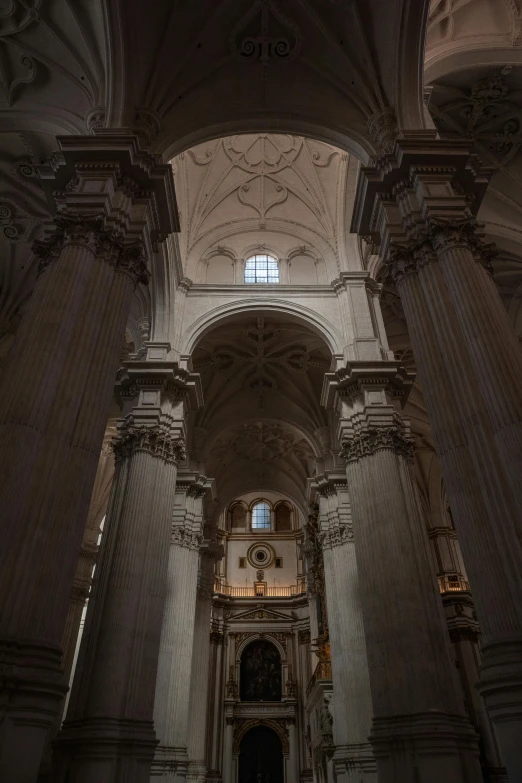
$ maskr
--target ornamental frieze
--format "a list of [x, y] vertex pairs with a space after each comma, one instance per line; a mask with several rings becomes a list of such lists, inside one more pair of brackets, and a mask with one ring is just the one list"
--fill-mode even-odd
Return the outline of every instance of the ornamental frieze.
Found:
[[344, 544], [353, 542], [354, 538], [352, 525], [341, 525], [325, 532], [322, 536], [322, 543], [323, 549], [333, 548]]

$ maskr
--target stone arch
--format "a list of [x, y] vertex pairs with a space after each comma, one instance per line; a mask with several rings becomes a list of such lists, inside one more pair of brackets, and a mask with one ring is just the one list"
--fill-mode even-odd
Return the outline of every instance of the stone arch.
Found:
[[342, 337], [331, 323], [320, 314], [308, 307], [292, 302], [281, 300], [268, 301], [264, 299], [246, 298], [216, 307], [198, 318], [185, 333], [181, 340], [181, 355], [188, 358], [196, 346], [206, 334], [227, 320], [238, 316], [247, 315], [252, 318], [264, 313], [273, 316], [287, 316], [309, 328], [322, 338], [332, 354], [342, 356], [343, 350], [343, 344]]
[[242, 640], [236, 648], [236, 663], [240, 663], [244, 651], [249, 644], [258, 639], [263, 639], [272, 643], [278, 650], [282, 663], [287, 662], [287, 655], [285, 646], [274, 636], [269, 632], [260, 632], [252, 631], [246, 638]]
[[240, 724], [235, 734], [233, 746], [233, 754], [238, 755], [241, 741], [245, 735], [249, 730], [258, 726], [264, 726], [273, 730], [277, 735], [281, 742], [283, 754], [288, 755], [290, 751], [288, 737], [285, 728], [279, 720], [265, 719], [251, 719]]

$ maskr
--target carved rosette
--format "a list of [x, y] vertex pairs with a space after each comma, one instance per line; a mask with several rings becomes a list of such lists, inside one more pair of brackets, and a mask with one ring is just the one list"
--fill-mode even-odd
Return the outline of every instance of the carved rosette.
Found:
[[[171, 544], [196, 551], [199, 553], [202, 541], [202, 535], [193, 532], [180, 525], [173, 525], [171, 532]], [[212, 591], [208, 597], [212, 598]]]
[[130, 457], [137, 452], [144, 452], [171, 464], [177, 464], [185, 458], [185, 444], [183, 439], [174, 436], [167, 430], [161, 427], [146, 427], [130, 426], [120, 435], [113, 440], [113, 448], [115, 456], [117, 462]]
[[412, 438], [404, 433], [396, 425], [391, 427], [369, 428], [354, 435], [352, 439], [343, 442], [340, 456], [347, 464], [355, 462], [381, 451], [390, 451], [404, 458], [409, 462], [413, 462], [414, 452], [414, 442]]
[[128, 276], [136, 287], [139, 283], [147, 285], [150, 279], [142, 242], [125, 245], [122, 238], [117, 232], [105, 230], [103, 216], [88, 216], [70, 212], [58, 212], [54, 218], [55, 230], [44, 240], [35, 240], [32, 250], [39, 260], [38, 275], [42, 274], [59, 256], [63, 248], [69, 245], [77, 245], [86, 248], [99, 259], [113, 267], [117, 272]]
[[424, 266], [437, 260], [445, 253], [461, 248], [465, 248], [471, 252], [476, 262], [483, 266], [488, 274], [492, 275], [492, 261], [496, 256], [498, 251], [493, 243], [485, 243], [484, 238], [484, 226], [471, 216], [467, 216], [456, 220], [431, 218], [427, 224], [427, 229], [418, 232], [411, 236], [405, 245], [391, 244], [387, 261], [385, 266], [386, 276], [398, 285], [408, 276], [416, 273]]

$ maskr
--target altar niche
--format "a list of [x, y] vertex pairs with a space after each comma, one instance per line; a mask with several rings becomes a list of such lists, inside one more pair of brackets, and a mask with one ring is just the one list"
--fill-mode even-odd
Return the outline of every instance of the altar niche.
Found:
[[240, 674], [240, 695], [241, 701], [281, 701], [282, 689], [281, 666], [281, 657], [275, 645], [265, 639], [258, 639], [246, 646], [241, 657]]
[[249, 730], [241, 740], [239, 758], [239, 768], [238, 783], [284, 783], [284, 771], [281, 741], [275, 731], [265, 726], [258, 726]]

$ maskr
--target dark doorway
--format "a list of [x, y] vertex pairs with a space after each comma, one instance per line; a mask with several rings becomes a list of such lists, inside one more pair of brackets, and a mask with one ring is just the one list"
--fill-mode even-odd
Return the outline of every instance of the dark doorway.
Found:
[[284, 783], [284, 768], [281, 742], [276, 732], [265, 726], [259, 726], [253, 728], [246, 733], [240, 743], [239, 764], [239, 774], [238, 783]]
[[265, 640], [256, 640], [247, 646], [242, 655], [240, 671], [240, 697], [242, 701], [281, 701], [281, 661], [279, 652], [273, 644]]

